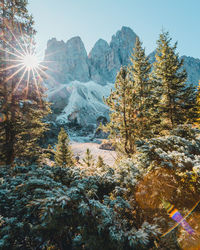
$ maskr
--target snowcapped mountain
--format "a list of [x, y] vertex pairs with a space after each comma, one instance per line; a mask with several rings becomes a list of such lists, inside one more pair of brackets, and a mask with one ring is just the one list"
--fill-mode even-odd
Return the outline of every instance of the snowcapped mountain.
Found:
[[108, 96], [114, 84], [107, 84], [104, 86], [101, 85], [92, 81], [87, 82], [85, 83], [77, 81], [73, 81], [68, 84], [53, 88], [48, 91], [48, 95], [49, 101], [54, 103], [53, 107], [54, 111], [57, 115], [56, 117], [56, 121], [61, 124], [64, 124], [69, 122], [75, 124], [81, 124], [82, 126], [86, 126], [90, 124], [95, 124], [101, 117], [105, 117], [108, 121], [109, 118], [108, 113], [108, 108], [103, 102], [103, 98]]
[[[122, 65], [129, 65], [129, 58], [134, 48], [137, 35], [129, 27], [122, 27], [120, 31], [113, 35], [110, 43], [107, 43], [104, 39], [99, 39], [95, 44], [88, 56], [85, 47], [80, 37], [73, 37], [65, 43], [64, 41], [57, 41], [55, 37], [48, 41], [45, 53], [45, 60], [49, 69], [45, 72], [50, 76], [45, 82], [48, 89], [48, 99], [52, 104], [53, 114], [51, 118], [58, 123], [72, 123], [72, 124], [76, 123], [84, 127], [93, 124], [95, 128], [99, 117], [103, 117], [108, 120], [108, 109], [103, 102], [103, 96], [105, 97], [109, 95], [117, 74], [121, 66]], [[200, 60], [189, 57], [183, 56], [184, 64], [188, 74], [188, 83], [192, 83], [196, 87], [200, 78]], [[155, 59], [155, 52], [152, 52], [149, 56], [152, 63]]]

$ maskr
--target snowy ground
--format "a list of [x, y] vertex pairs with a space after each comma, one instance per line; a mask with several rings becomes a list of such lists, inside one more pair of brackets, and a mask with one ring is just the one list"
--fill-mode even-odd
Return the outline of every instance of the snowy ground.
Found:
[[116, 157], [116, 152], [114, 151], [105, 150], [99, 149], [100, 144], [88, 142], [86, 143], [72, 142], [71, 146], [75, 156], [79, 156], [80, 158], [80, 160], [85, 157], [84, 156], [87, 148], [89, 148], [90, 149], [92, 154], [94, 157], [95, 161], [97, 160], [99, 155], [103, 158], [105, 163], [110, 166], [111, 166], [114, 164]]

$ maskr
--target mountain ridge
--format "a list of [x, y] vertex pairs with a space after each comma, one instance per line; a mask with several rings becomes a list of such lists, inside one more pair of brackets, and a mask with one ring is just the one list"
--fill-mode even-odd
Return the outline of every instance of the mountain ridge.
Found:
[[[50, 61], [49, 70], [46, 71], [50, 78], [45, 81], [46, 85], [49, 90], [48, 95], [49, 100], [53, 103], [52, 107], [53, 111], [53, 120], [59, 123], [77, 123], [80, 125], [85, 126], [92, 123], [94, 127], [98, 124], [97, 120], [104, 116], [108, 121], [109, 117], [109, 113], [107, 108], [103, 102], [103, 96], [108, 96], [114, 84], [117, 73], [122, 65], [126, 65], [129, 63], [129, 59], [134, 47], [137, 35], [131, 28], [124, 26], [111, 37], [110, 43], [100, 38], [94, 45], [90, 52], [87, 54], [84, 44], [79, 36], [73, 37], [66, 42], [62, 41], [58, 41], [54, 38], [50, 39], [47, 44], [47, 48], [45, 52], [45, 61]], [[188, 74], [188, 78], [187, 83], [197, 86], [200, 78], [200, 60], [192, 57], [182, 56], [184, 60], [184, 66]], [[155, 50], [149, 56], [151, 64], [155, 59]]]

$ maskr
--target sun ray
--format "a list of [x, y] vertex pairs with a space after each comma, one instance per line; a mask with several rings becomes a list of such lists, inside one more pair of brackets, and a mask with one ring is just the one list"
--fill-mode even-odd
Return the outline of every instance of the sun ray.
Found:
[[21, 63], [19, 64], [17, 64], [9, 66], [5, 68], [0, 69], [0, 73], [2, 71], [6, 71], [11, 69], [19, 67], [20, 66], [25, 64]]
[[26, 68], [25, 68], [23, 73], [21, 77], [20, 78], [20, 79], [14, 89], [12, 93], [13, 95], [19, 87], [19, 86], [23, 79], [27, 71]]
[[25, 92], [26, 90], [25, 97], [25, 101], [27, 99], [28, 95], [29, 88], [30, 76], [30, 70], [26, 71], [28, 72], [27, 82]]
[[21, 60], [19, 59], [2, 59], [2, 61], [9, 62], [22, 62], [22, 58]]
[[5, 79], [4, 83], [6, 83], [7, 82], [11, 79], [21, 71], [24, 70], [22, 69], [26, 67], [24, 66], [21, 67], [21, 68], [16, 71], [10, 76]]
[[46, 77], [55, 81], [54, 79], [43, 70], [39, 67], [38, 68], [38, 69], [41, 73], [45, 75], [45, 77]]
[[40, 92], [39, 91], [37, 82], [34, 69], [32, 69], [32, 71], [34, 82], [34, 86], [35, 84], [37, 94], [39, 98], [40, 104], [41, 105], [42, 105], [42, 101]]
[[6, 50], [2, 48], [0, 48], [0, 50], [14, 56], [18, 58], [23, 58], [23, 57], [16, 54], [12, 52]]
[[[36, 54], [34, 41], [32, 37], [27, 37], [23, 33], [23, 28], [19, 23], [12, 31], [12, 27], [7, 21], [6, 24], [7, 29], [10, 34], [9, 39], [11, 40], [6, 40], [6, 36], [2, 36], [1, 38], [4, 42], [6, 44], [6, 48], [0, 48], [0, 50], [5, 52], [8, 56], [2, 60], [6, 62], [4, 68], [0, 70], [0, 71], [8, 71], [7, 78], [5, 76], [5, 83], [7, 82], [18, 74], [19, 74], [17, 81], [11, 92], [11, 96], [13, 94], [20, 88], [20, 92], [21, 90], [23, 95], [24, 93], [24, 98], [27, 99], [29, 94], [30, 88], [31, 83], [39, 99], [38, 99], [42, 104], [40, 89], [38, 84], [43, 82], [44, 78], [52, 78], [44, 71], [51, 70], [47, 65], [43, 65], [54, 61], [44, 61], [41, 63], [38, 58], [38, 53]], [[23, 80], [26, 82], [22, 85]], [[17, 47], [14, 47], [14, 42]]]
[[21, 36], [24, 43], [25, 48], [27, 55], [28, 53], [28, 47], [26, 42], [24, 38], [23, 32], [22, 31], [21, 24], [19, 24]]
[[[26, 52], [16, 37], [14, 33], [11, 28], [12, 27], [7, 26], [9, 25], [5, 23], [10, 32], [14, 38], [17, 43], [20, 47], [23, 52], [26, 53]], [[22, 53], [22, 55], [23, 55], [23, 54]]]
[[43, 81], [43, 79], [37, 69], [36, 68], [34, 69], [40, 79], [40, 81]]
[[1, 39], [10, 47], [16, 51], [16, 53], [20, 54], [16, 56], [20, 57], [23, 57], [23, 54], [12, 45], [7, 41], [3, 38]]

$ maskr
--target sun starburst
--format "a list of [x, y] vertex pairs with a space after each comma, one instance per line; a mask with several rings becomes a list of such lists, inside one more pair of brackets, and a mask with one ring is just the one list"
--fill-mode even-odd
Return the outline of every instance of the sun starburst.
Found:
[[[45, 71], [49, 68], [44, 64], [48, 62], [43, 62], [35, 51], [34, 43], [30, 36], [23, 34], [20, 24], [17, 25], [14, 30], [10, 24], [9, 26], [9, 22], [4, 20], [4, 23], [8, 32], [5, 35], [5, 32], [1, 32], [0, 37], [1, 44], [0, 45], [0, 49], [3, 53], [1, 60], [4, 61], [4, 67], [0, 68], [0, 73], [4, 71], [6, 76], [4, 79], [3, 84], [5, 84], [10, 80], [14, 78], [18, 81], [14, 88], [13, 92], [17, 91], [22, 86], [20, 86], [22, 82], [26, 81], [26, 89], [28, 89], [30, 84], [34, 84], [37, 90], [37, 94], [39, 95], [38, 87], [38, 83], [42, 81], [44, 77], [47, 79], [48, 75]], [[1, 45], [4, 44], [5, 46]]]
[[[33, 39], [23, 33], [20, 24], [17, 24], [14, 29], [12, 25], [9, 25], [8, 21], [4, 20], [7, 32], [0, 32], [0, 42], [1, 60], [3, 63], [0, 69], [0, 74], [4, 74], [3, 80], [0, 84], [7, 84], [13, 79], [15, 80], [15, 84], [10, 94], [11, 96], [17, 92], [23, 93], [24, 95], [23, 99], [26, 100], [28, 95], [29, 89], [35, 89], [35, 92], [41, 101], [41, 94], [40, 90], [41, 82], [50, 76], [45, 71], [49, 69], [47, 66], [47, 61], [40, 60], [40, 57], [35, 48]], [[5, 103], [0, 105], [0, 122], [5, 121], [3, 113]]]

